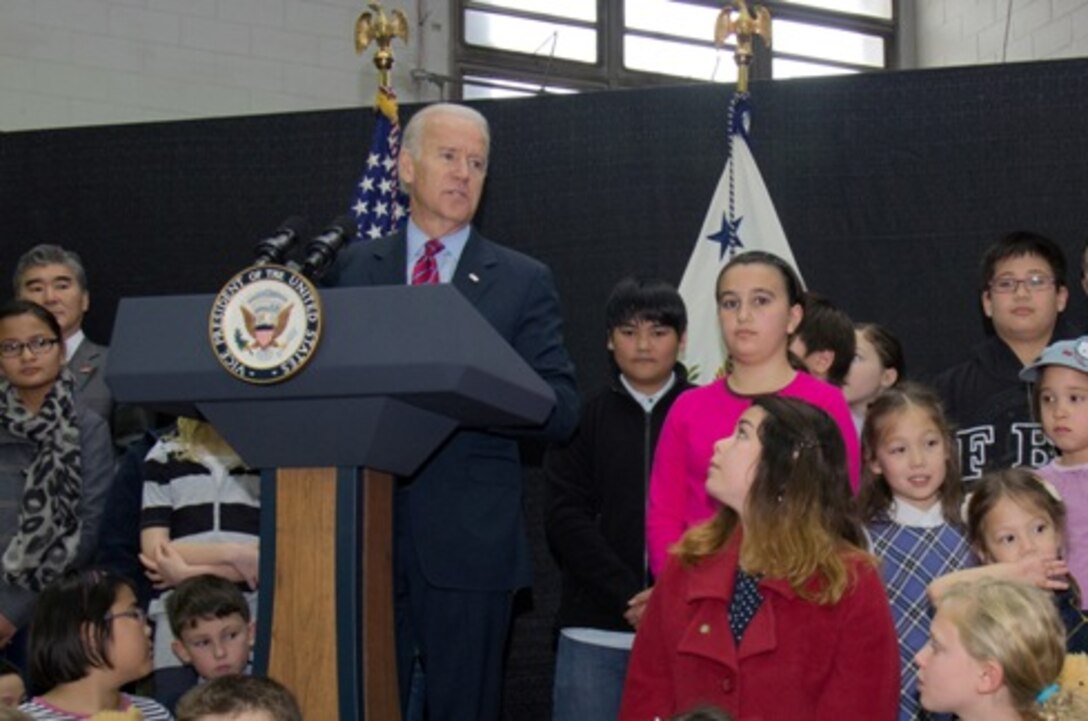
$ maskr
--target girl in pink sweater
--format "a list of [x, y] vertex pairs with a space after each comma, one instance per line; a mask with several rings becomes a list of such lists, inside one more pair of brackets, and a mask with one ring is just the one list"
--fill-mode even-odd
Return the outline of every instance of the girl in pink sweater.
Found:
[[716, 296], [720, 326], [732, 366], [729, 374], [706, 385], [689, 391], [677, 398], [666, 419], [655, 453], [648, 498], [647, 539], [650, 568], [655, 575], [662, 570], [669, 547], [678, 540], [687, 528], [711, 517], [718, 506], [704, 490], [708, 466], [715, 442], [732, 434], [738, 419], [755, 395], [772, 394], [802, 399], [826, 411], [840, 428], [846, 447], [851, 488], [857, 489], [860, 461], [857, 433], [841, 390], [792, 367], [788, 353], [789, 338], [803, 318], [803, 285], [793, 268], [780, 257], [763, 251], [748, 251], [732, 258], [718, 275]]

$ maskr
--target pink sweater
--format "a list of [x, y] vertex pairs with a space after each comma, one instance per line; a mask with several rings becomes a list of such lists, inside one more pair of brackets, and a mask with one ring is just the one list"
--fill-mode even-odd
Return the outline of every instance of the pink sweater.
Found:
[[[706, 477], [715, 442], [732, 434], [740, 416], [751, 404], [750, 398], [734, 394], [723, 380], [687, 391], [677, 399], [668, 414], [656, 448], [650, 482], [646, 520], [648, 553], [651, 572], [657, 575], [664, 567], [669, 547], [678, 540], [686, 529], [710, 517], [719, 506], [705, 491]], [[801, 371], [778, 395], [801, 399], [826, 411], [838, 425], [845, 443], [852, 489], [856, 491], [859, 482], [860, 454], [857, 432], [841, 390]]]

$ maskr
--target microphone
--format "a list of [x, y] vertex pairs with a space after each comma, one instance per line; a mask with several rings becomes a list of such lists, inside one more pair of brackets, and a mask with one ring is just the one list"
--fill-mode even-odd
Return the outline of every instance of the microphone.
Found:
[[308, 232], [308, 222], [300, 216], [292, 216], [282, 222], [273, 235], [258, 241], [254, 248], [256, 256], [256, 265], [262, 265], [271, 263], [282, 264], [289, 251], [301, 236]]
[[320, 278], [332, 263], [342, 246], [357, 235], [357, 222], [353, 214], [347, 213], [335, 218], [324, 231], [310, 240], [305, 249], [305, 259], [301, 266], [301, 273], [312, 280]]

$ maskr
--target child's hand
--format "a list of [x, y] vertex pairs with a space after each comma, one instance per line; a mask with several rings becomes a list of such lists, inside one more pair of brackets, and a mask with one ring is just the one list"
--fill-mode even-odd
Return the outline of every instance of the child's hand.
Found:
[[175, 587], [182, 581], [192, 575], [189, 564], [184, 559], [173, 547], [170, 543], [164, 541], [157, 548], [158, 571], [161, 578], [159, 583], [154, 586], [159, 589]]
[[1032, 584], [1040, 588], [1048, 590], [1067, 590], [1070, 586], [1068, 575], [1069, 569], [1066, 561], [1053, 557], [1046, 558], [1032, 555], [1024, 558], [1012, 564], [1015, 578]]
[[158, 549], [157, 546], [153, 557], [143, 553], [139, 553], [139, 559], [145, 569], [145, 574], [155, 588], [160, 588], [163, 581], [162, 575], [159, 570], [158, 557]]
[[649, 600], [652, 591], [652, 587], [641, 591], [628, 600], [628, 608], [624, 615], [624, 617], [632, 627], [637, 629]]

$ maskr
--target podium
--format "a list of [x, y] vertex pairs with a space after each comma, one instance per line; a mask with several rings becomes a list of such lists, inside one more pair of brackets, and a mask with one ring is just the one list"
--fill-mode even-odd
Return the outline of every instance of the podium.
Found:
[[279, 385], [251, 385], [232, 376], [218, 363], [208, 340], [213, 295], [125, 298], [119, 304], [105, 377], [117, 401], [210, 421], [251, 467], [262, 468], [258, 635], [253, 672], [277, 678], [296, 694], [305, 717], [325, 721], [396, 721], [400, 718], [395, 661], [392, 584], [392, 502], [397, 476], [411, 475], [456, 429], [542, 425], [556, 404], [553, 391], [452, 285], [326, 289], [321, 292], [324, 325], [320, 344], [306, 368]]

